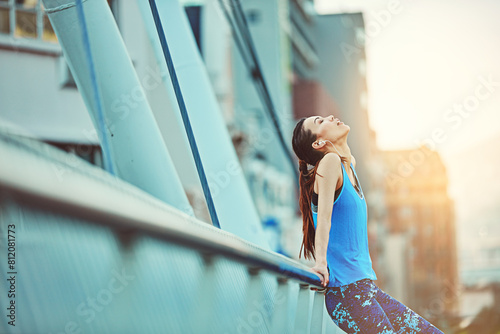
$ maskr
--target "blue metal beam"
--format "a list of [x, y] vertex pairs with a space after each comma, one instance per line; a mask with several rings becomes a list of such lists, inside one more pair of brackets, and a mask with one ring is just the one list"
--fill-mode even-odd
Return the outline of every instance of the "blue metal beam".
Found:
[[[161, 20], [172, 58], [174, 67], [189, 115], [203, 164], [209, 179], [214, 202], [221, 228], [256, 244], [269, 249], [264, 232], [237, 155], [214, 93], [184, 10], [177, 0], [167, 0], [157, 2], [158, 13]], [[162, 70], [166, 68], [163, 53], [149, 6], [146, 1], [138, 0], [137, 2], [143, 16], [145, 27], [153, 47], [158, 64]], [[169, 82], [163, 83], [169, 88]], [[222, 179], [221, 183], [216, 181]]]
[[[105, 131], [97, 131], [101, 141], [109, 142], [110, 153], [115, 167], [117, 176], [187, 213], [193, 216], [193, 212], [163, 140], [117, 26], [108, 4], [105, 0], [83, 1], [83, 9], [87, 23], [89, 43], [95, 68], [96, 79], [102, 100], [102, 111], [105, 124]], [[75, 3], [70, 0], [43, 0], [45, 11], [48, 15], [80, 92], [96, 129], [100, 129], [98, 110], [99, 99], [95, 98], [92, 87], [91, 73], [82, 33], [77, 23], [78, 19]]]

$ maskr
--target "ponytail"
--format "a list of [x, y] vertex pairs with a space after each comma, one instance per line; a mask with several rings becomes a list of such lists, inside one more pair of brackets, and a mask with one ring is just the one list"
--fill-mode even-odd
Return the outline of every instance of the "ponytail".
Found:
[[305, 259], [315, 259], [315, 231], [312, 213], [311, 204], [314, 182], [317, 171], [318, 163], [312, 169], [308, 170], [307, 163], [303, 160], [299, 160], [300, 182], [300, 193], [299, 204], [303, 220], [303, 241], [299, 253], [299, 259], [303, 252]]

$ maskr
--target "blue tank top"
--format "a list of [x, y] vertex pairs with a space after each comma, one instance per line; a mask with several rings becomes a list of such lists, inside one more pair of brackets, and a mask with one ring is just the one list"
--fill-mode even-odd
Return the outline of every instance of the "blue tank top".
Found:
[[[367, 205], [356, 173], [351, 162], [351, 166], [358, 186], [360, 190], [359, 194], [353, 186], [342, 163], [343, 181], [340, 194], [334, 202], [331, 219], [331, 226], [327, 251], [327, 261], [329, 272], [329, 287], [337, 287], [349, 284], [362, 279], [368, 278], [374, 280], [378, 279], [372, 267], [372, 262], [369, 254], [367, 224]], [[314, 225], [315, 229], [317, 225], [317, 206], [311, 203]]]

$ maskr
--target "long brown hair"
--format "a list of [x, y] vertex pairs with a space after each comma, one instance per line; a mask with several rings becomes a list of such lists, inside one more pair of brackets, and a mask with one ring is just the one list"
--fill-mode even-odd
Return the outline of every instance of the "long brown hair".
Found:
[[[322, 177], [317, 171], [319, 163], [326, 153], [317, 150], [312, 147], [312, 143], [317, 140], [317, 136], [310, 130], [304, 129], [303, 124], [306, 118], [301, 118], [296, 125], [293, 132], [292, 143], [293, 150], [299, 159], [300, 183], [300, 191], [299, 206], [302, 214], [303, 224], [303, 240], [299, 254], [299, 259], [303, 251], [305, 259], [315, 259], [315, 231], [311, 205], [312, 196], [316, 174]], [[339, 156], [343, 162], [347, 161], [345, 157]], [[309, 169], [308, 164], [315, 167]]]
[[[305, 259], [315, 259], [315, 230], [311, 207], [311, 202], [315, 177], [316, 177], [318, 164], [324, 155], [324, 153], [313, 148], [312, 144], [318, 137], [310, 131], [303, 128], [303, 124], [306, 118], [302, 118], [297, 123], [293, 132], [292, 143], [293, 150], [299, 159], [300, 183], [300, 191], [299, 206], [302, 214], [303, 224], [303, 240], [299, 254], [299, 259], [303, 251]], [[308, 164], [314, 166], [314, 168], [308, 169]]]

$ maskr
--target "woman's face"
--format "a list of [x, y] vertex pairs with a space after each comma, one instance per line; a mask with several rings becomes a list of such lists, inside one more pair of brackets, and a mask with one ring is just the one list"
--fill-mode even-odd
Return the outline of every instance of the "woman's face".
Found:
[[337, 118], [332, 115], [326, 117], [318, 116], [313, 116], [309, 117], [304, 121], [303, 126], [304, 128], [312, 131], [317, 137], [317, 141], [324, 140], [329, 140], [333, 142], [337, 141], [340, 137], [346, 136], [350, 129], [350, 127], [342, 122]]

